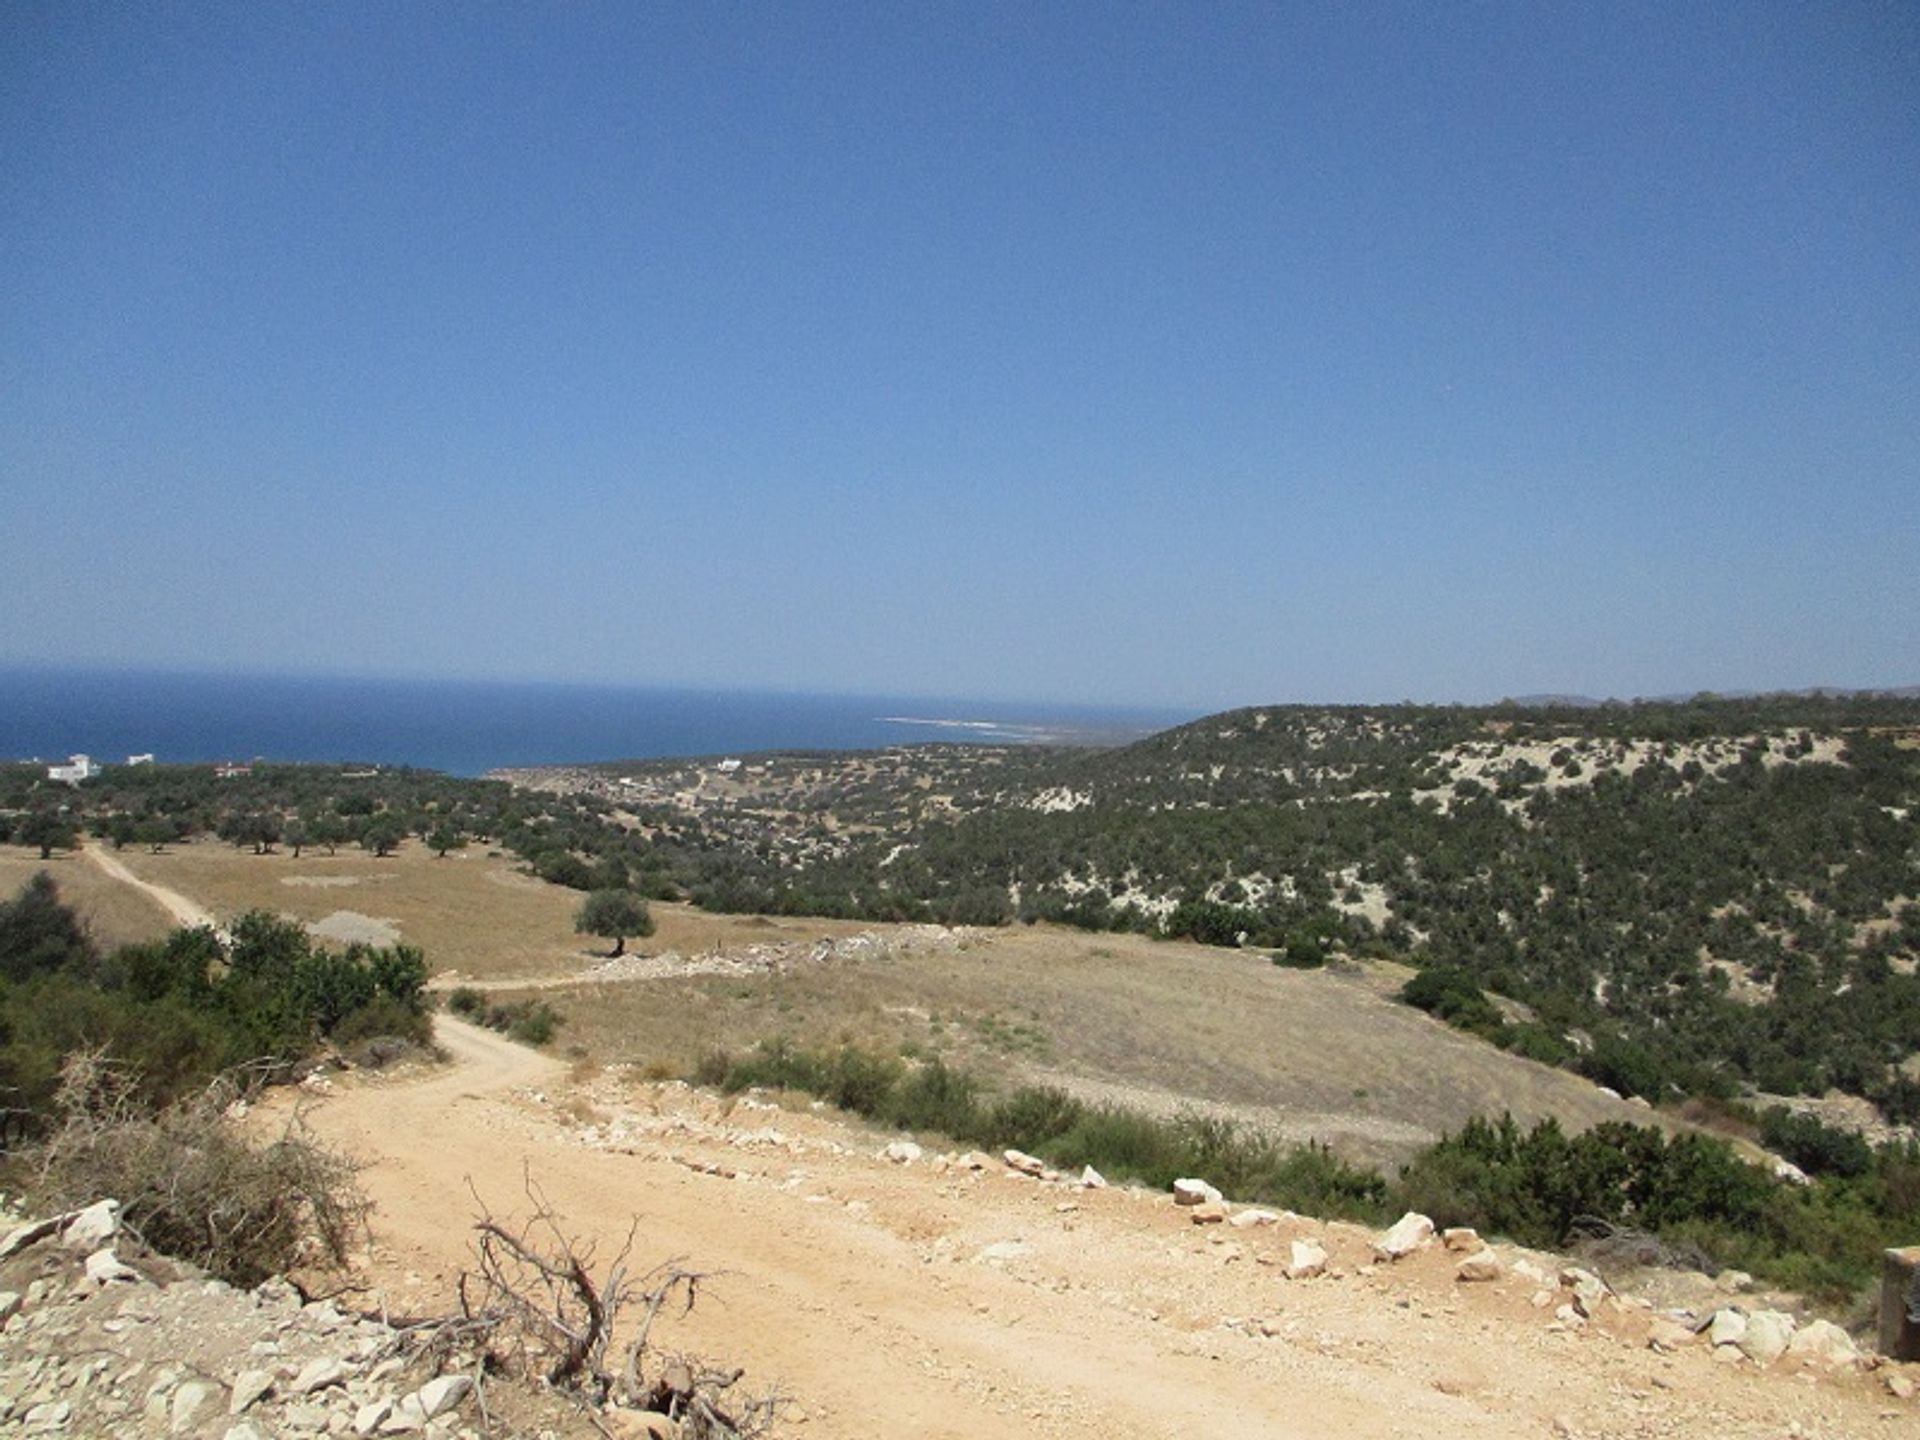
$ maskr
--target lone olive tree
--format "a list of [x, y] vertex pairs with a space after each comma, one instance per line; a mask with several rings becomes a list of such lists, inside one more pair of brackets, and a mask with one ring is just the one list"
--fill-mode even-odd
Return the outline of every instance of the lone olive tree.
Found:
[[576, 933], [590, 934], [615, 941], [611, 957], [623, 955], [625, 938], [629, 936], [642, 937], [652, 934], [655, 927], [645, 899], [630, 890], [608, 889], [590, 892], [579, 906], [575, 922]]

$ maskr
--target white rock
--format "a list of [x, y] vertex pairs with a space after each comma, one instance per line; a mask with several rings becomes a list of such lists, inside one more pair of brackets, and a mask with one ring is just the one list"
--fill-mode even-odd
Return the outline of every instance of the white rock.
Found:
[[416, 1432], [425, 1428], [426, 1418], [418, 1396], [411, 1393], [395, 1405], [380, 1426], [380, 1433], [384, 1434]]
[[173, 1394], [169, 1414], [171, 1432], [178, 1434], [194, 1429], [207, 1406], [217, 1398], [219, 1386], [205, 1380], [195, 1379], [182, 1384]]
[[2, 1326], [22, 1309], [22, 1297], [17, 1291], [0, 1291], [0, 1326]]
[[1107, 1188], [1108, 1182], [1093, 1166], [1089, 1165], [1084, 1167], [1078, 1182], [1081, 1187], [1087, 1189], [1102, 1189]]
[[1776, 1157], [1773, 1162], [1772, 1173], [1775, 1179], [1800, 1187], [1805, 1187], [1811, 1184], [1810, 1178], [1801, 1168], [1789, 1161]]
[[102, 1286], [114, 1281], [137, 1281], [141, 1278], [136, 1271], [119, 1260], [112, 1248], [103, 1248], [89, 1255], [85, 1263], [85, 1273], [89, 1279]]
[[329, 1357], [322, 1357], [312, 1361], [301, 1370], [291, 1384], [290, 1393], [296, 1396], [304, 1396], [332, 1386], [344, 1384], [349, 1377], [349, 1370], [339, 1360]]
[[104, 1199], [79, 1211], [67, 1222], [62, 1233], [63, 1243], [75, 1249], [97, 1250], [118, 1233], [120, 1204], [117, 1200]]
[[1224, 1198], [1221, 1192], [1204, 1180], [1195, 1178], [1177, 1178], [1173, 1183], [1172, 1189], [1175, 1203], [1184, 1207], [1206, 1203], [1222, 1204]]
[[1450, 1227], [1442, 1232], [1442, 1240], [1446, 1249], [1454, 1251], [1476, 1252], [1482, 1248], [1481, 1239], [1476, 1230], [1470, 1227]]
[[1407, 1212], [1373, 1246], [1375, 1253], [1383, 1259], [1396, 1261], [1426, 1245], [1433, 1237], [1436, 1228], [1430, 1218], [1415, 1212]]
[[375, 1400], [361, 1406], [356, 1410], [352, 1423], [353, 1434], [362, 1437], [371, 1436], [387, 1418], [394, 1408], [394, 1401], [389, 1397]]
[[265, 1440], [260, 1431], [249, 1422], [241, 1422], [230, 1427], [225, 1433], [223, 1440]]
[[1715, 1312], [1708, 1327], [1707, 1332], [1710, 1343], [1716, 1347], [1736, 1345], [1745, 1337], [1748, 1327], [1748, 1318], [1742, 1311], [1728, 1307]]
[[1234, 1214], [1228, 1222], [1237, 1228], [1260, 1227], [1275, 1225], [1279, 1223], [1281, 1217], [1273, 1212], [1261, 1209], [1247, 1209]]
[[1324, 1274], [1329, 1257], [1324, 1247], [1314, 1240], [1293, 1240], [1290, 1245], [1288, 1263], [1283, 1272], [1289, 1280], [1309, 1279]]
[[272, 1390], [277, 1379], [270, 1371], [254, 1369], [242, 1373], [234, 1380], [229, 1410], [231, 1415], [240, 1415]]
[[1748, 1315], [1746, 1330], [1737, 1347], [1758, 1365], [1768, 1366], [1784, 1354], [1796, 1327], [1792, 1317], [1782, 1312], [1771, 1310], [1757, 1310]]
[[1457, 1279], [1464, 1282], [1485, 1282], [1500, 1279], [1504, 1269], [1501, 1261], [1492, 1249], [1484, 1246], [1466, 1259], [1458, 1266]]
[[1787, 1354], [1833, 1366], [1852, 1364], [1859, 1358], [1859, 1353], [1852, 1339], [1844, 1329], [1824, 1319], [1816, 1319], [1797, 1329], [1788, 1342]]
[[1043, 1175], [1048, 1168], [1045, 1163], [1037, 1158], [1015, 1149], [1007, 1149], [1002, 1155], [1007, 1166], [1019, 1173], [1037, 1177]]
[[473, 1382], [470, 1376], [457, 1374], [438, 1377], [423, 1386], [416, 1393], [424, 1418], [430, 1420], [456, 1407], [472, 1388]]
[[920, 1160], [924, 1154], [923, 1148], [915, 1142], [903, 1140], [896, 1140], [885, 1147], [882, 1153], [883, 1158], [897, 1164], [907, 1164]]
[[1648, 1341], [1649, 1348], [1663, 1353], [1695, 1344], [1698, 1337], [1691, 1327], [1670, 1316], [1654, 1316], [1649, 1324]]

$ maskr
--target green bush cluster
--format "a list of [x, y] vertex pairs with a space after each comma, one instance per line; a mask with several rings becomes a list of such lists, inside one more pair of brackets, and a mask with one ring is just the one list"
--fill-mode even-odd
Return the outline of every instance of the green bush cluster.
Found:
[[521, 1043], [538, 1046], [550, 1042], [564, 1018], [545, 1001], [525, 1000], [509, 1004], [489, 1004], [482, 992], [472, 987], [462, 986], [449, 993], [447, 1007], [456, 1015], [500, 1032]]
[[1165, 1120], [1109, 1104], [1090, 1104], [1053, 1087], [1026, 1086], [992, 1097], [974, 1078], [936, 1058], [911, 1067], [900, 1059], [850, 1046], [816, 1051], [774, 1039], [741, 1056], [718, 1052], [702, 1062], [696, 1077], [731, 1093], [751, 1086], [800, 1090], [890, 1127], [943, 1134], [961, 1143], [1026, 1151], [1063, 1168], [1091, 1165], [1107, 1176], [1164, 1187], [1180, 1176], [1201, 1175], [1238, 1197], [1333, 1216], [1378, 1220], [1386, 1214], [1387, 1183], [1378, 1175], [1343, 1162], [1323, 1146], [1289, 1147], [1223, 1119], [1192, 1114]]
[[1496, 1121], [1477, 1119], [1422, 1153], [1403, 1170], [1394, 1190], [1399, 1201], [1443, 1224], [1464, 1224], [1540, 1247], [1562, 1246], [1591, 1219], [1631, 1228], [1828, 1300], [1844, 1298], [1872, 1280], [1882, 1249], [1911, 1235], [1920, 1224], [1920, 1146], [1888, 1146], [1870, 1154], [1868, 1168], [1844, 1178], [1819, 1179], [1806, 1186], [1782, 1184], [1739, 1157], [1726, 1141], [1689, 1132], [1669, 1136], [1657, 1128], [1610, 1122], [1570, 1137], [1551, 1118], [1526, 1131], [1507, 1115]]
[[103, 953], [92, 943], [43, 871], [0, 909], [0, 1089], [8, 1093], [5, 1105], [41, 1117], [50, 1109], [64, 1058], [79, 1050], [103, 1047], [137, 1075], [146, 1101], [163, 1105], [204, 1086], [211, 1077], [236, 1065], [261, 1062], [268, 1073], [287, 1071], [325, 1039], [344, 1045], [385, 1033], [423, 1042], [430, 1034], [421, 997], [427, 962], [417, 947], [352, 945], [340, 952], [317, 945], [298, 923], [257, 911], [241, 917], [224, 938], [207, 929], [179, 929], [160, 940]]

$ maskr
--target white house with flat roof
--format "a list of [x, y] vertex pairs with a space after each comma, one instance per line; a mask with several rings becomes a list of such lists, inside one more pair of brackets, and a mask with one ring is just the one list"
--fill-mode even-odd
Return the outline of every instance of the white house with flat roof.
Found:
[[102, 767], [85, 754], [73, 754], [66, 765], [49, 765], [48, 780], [76, 785], [100, 774]]

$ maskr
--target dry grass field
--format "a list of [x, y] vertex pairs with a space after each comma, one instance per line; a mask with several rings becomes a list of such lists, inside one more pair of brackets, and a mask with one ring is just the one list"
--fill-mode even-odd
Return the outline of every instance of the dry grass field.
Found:
[[56, 881], [62, 900], [73, 907], [87, 925], [96, 942], [109, 949], [165, 934], [172, 920], [165, 910], [137, 889], [113, 881], [78, 853], [58, 852], [43, 862], [37, 849], [0, 844], [0, 898], [12, 898], [37, 871], [46, 870]]
[[[629, 948], [643, 954], [763, 956], [785, 946], [785, 966], [643, 979], [585, 980], [606, 944], [572, 933], [578, 894], [522, 875], [509, 860], [474, 851], [441, 860], [415, 844], [382, 861], [357, 851], [260, 856], [206, 842], [154, 854], [128, 850], [119, 857], [138, 874], [202, 902], [223, 920], [256, 906], [300, 918], [340, 938], [359, 930], [420, 944], [443, 979], [491, 982], [510, 1001], [522, 979], [565, 1017], [555, 1049], [592, 1062], [632, 1062], [655, 1074], [683, 1073], [714, 1048], [742, 1049], [777, 1035], [810, 1045], [850, 1042], [910, 1054], [939, 1054], [1000, 1081], [1037, 1080], [1163, 1112], [1192, 1107], [1231, 1115], [1293, 1140], [1322, 1139], [1355, 1159], [1398, 1160], [1472, 1115], [1510, 1110], [1527, 1121], [1550, 1114], [1579, 1129], [1606, 1118], [1648, 1118], [1571, 1075], [1510, 1056], [1455, 1032], [1389, 998], [1406, 973], [1394, 967], [1303, 972], [1276, 968], [1262, 957], [1180, 943], [1041, 927], [970, 931], [930, 944], [925, 930], [806, 919], [708, 915], [680, 905], [655, 905], [658, 934]], [[813, 941], [862, 933], [882, 941], [821, 962], [806, 957]]]

